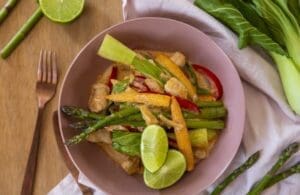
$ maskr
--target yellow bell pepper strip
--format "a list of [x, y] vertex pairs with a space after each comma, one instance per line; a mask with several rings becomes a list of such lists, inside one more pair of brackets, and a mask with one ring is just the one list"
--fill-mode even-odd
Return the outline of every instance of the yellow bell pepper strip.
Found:
[[106, 96], [106, 98], [112, 101], [117, 102], [122, 102], [139, 103], [153, 106], [164, 107], [169, 107], [170, 103], [170, 96], [166, 95], [157, 94], [149, 93], [139, 93], [131, 91], [127, 91], [129, 92], [122, 92], [117, 94], [113, 94]]
[[159, 64], [165, 68], [181, 82], [187, 89], [190, 96], [194, 101], [197, 100], [198, 97], [197, 96], [196, 89], [181, 69], [169, 58], [165, 55], [161, 54], [157, 54], [156, 58], [155, 59]]
[[208, 95], [200, 95], [198, 98], [199, 101], [207, 102], [211, 102], [216, 101], [216, 98], [214, 96]]
[[172, 119], [175, 123], [179, 124], [174, 128], [176, 139], [178, 146], [179, 150], [182, 152], [186, 159], [187, 163], [187, 171], [192, 171], [194, 168], [194, 160], [192, 148], [191, 143], [189, 136], [188, 130], [186, 126], [184, 118], [182, 114], [181, 109], [178, 102], [177, 102], [176, 98], [172, 96], [171, 105], [171, 109]]

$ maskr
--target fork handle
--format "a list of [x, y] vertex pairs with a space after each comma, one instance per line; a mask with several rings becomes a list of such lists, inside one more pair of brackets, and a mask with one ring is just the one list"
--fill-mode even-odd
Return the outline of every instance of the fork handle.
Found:
[[33, 186], [37, 164], [38, 154], [39, 149], [40, 135], [41, 123], [42, 119], [43, 107], [38, 109], [38, 113], [37, 120], [34, 132], [32, 143], [30, 150], [29, 156], [27, 162], [26, 168], [23, 180], [21, 195], [29, 195], [33, 194]]

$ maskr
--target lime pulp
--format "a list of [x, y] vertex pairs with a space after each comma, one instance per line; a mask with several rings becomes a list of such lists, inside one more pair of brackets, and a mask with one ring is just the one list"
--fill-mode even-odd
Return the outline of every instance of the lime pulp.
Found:
[[147, 186], [153, 189], [162, 189], [170, 186], [177, 182], [183, 175], [186, 169], [186, 162], [185, 158], [182, 153], [176, 150], [171, 149], [168, 153], [166, 161], [162, 167], [158, 170], [156, 172], [152, 173], [146, 169], [144, 171], [144, 181]]
[[154, 172], [158, 170], [164, 163], [166, 159], [168, 151], [168, 140], [167, 135], [164, 129], [161, 127], [157, 125], [150, 125], [144, 129], [141, 139], [141, 157], [144, 167], [150, 172]]
[[39, 3], [42, 10], [45, 16], [51, 20], [55, 22], [66, 23], [70, 22], [77, 18], [82, 12], [84, 7], [84, 0], [39, 0]]

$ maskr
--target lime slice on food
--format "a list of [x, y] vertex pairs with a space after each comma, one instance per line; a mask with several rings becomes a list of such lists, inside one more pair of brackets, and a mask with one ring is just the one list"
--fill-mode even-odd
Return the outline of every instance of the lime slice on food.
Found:
[[157, 125], [150, 125], [144, 129], [141, 139], [141, 158], [144, 166], [148, 171], [153, 172], [157, 171], [164, 163], [166, 159], [168, 151], [168, 140], [167, 135], [164, 129], [161, 127]]
[[70, 22], [77, 18], [82, 12], [84, 7], [84, 0], [39, 0], [39, 3], [42, 10], [45, 16], [51, 20], [55, 22], [66, 23]]
[[167, 157], [167, 158], [164, 164], [160, 169], [153, 173], [152, 173], [146, 169], [144, 171], [144, 181], [147, 186], [153, 189], [162, 189], [170, 186], [177, 182], [183, 175], [186, 169], [186, 162], [185, 158], [182, 153], [178, 152], [180, 151], [175, 150], [171, 149], [173, 150], [169, 150]]

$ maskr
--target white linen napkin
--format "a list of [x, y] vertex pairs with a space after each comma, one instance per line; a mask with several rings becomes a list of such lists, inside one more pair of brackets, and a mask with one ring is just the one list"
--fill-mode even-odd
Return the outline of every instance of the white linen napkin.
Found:
[[[222, 24], [206, 13], [193, 5], [191, 0], [123, 0], [123, 8], [124, 20], [140, 17], [150, 16], [155, 17], [167, 17], [185, 22], [201, 30], [217, 43], [232, 60], [242, 79], [246, 98], [246, 121], [242, 144], [238, 153], [229, 167], [225, 172], [208, 190], [209, 191], [234, 169], [247, 159], [251, 154], [258, 150], [262, 150], [261, 156], [259, 160], [252, 168], [248, 170], [232, 183], [224, 192], [225, 195], [240, 194], [246, 194], [253, 184], [263, 176], [271, 167], [277, 159], [281, 151], [289, 144], [295, 141], [300, 141], [300, 118], [293, 113], [286, 101], [282, 88], [279, 76], [274, 65], [268, 57], [258, 50], [254, 50], [249, 47], [241, 50], [237, 49], [237, 36]], [[263, 193], [265, 195], [296, 195], [300, 194], [300, 176], [298, 173], [275, 185]], [[58, 184], [48, 195], [58, 195], [63, 194], [76, 195], [81, 193], [72, 178], [69, 174], [65, 179]], [[79, 181], [97, 190], [97, 194], [104, 194], [93, 185], [82, 174]], [[283, 169], [288, 167], [300, 160], [300, 151], [292, 159], [287, 162]], [[207, 194], [205, 192], [199, 193], [200, 194]]]

